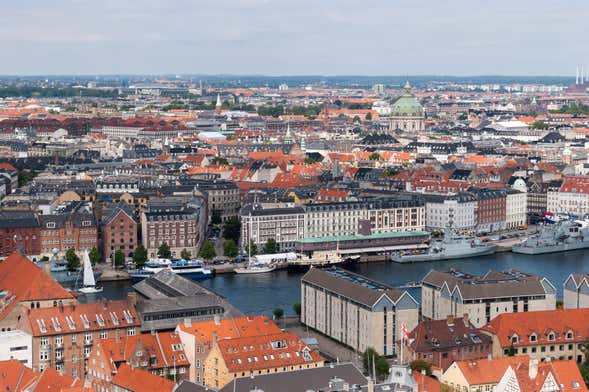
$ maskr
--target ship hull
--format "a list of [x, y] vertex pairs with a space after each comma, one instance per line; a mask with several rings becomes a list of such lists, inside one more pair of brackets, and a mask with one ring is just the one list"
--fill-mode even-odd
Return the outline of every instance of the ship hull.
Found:
[[511, 249], [513, 253], [533, 255], [564, 252], [585, 249], [589, 249], [589, 242], [582, 242], [577, 244], [569, 244], [563, 243], [555, 245], [549, 246], [536, 246], [536, 247], [516, 245]]
[[406, 263], [423, 262], [440, 261], [458, 259], [490, 255], [496, 252], [496, 245], [490, 245], [482, 247], [478, 249], [473, 249], [472, 251], [452, 254], [443, 253], [435, 254], [413, 255], [402, 255], [396, 254], [391, 257], [391, 260], [398, 263]]

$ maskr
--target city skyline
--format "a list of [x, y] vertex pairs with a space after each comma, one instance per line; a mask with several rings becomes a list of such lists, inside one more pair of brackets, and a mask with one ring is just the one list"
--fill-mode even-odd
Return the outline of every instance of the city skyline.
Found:
[[91, 74], [109, 75], [120, 74], [341, 75], [447, 75], [574, 76], [576, 65], [589, 64], [589, 46], [583, 38], [583, 22], [589, 15], [579, 0], [564, 6], [546, 1], [510, 3], [506, 1], [474, 5], [461, 0], [451, 2], [452, 6], [424, 0], [415, 2], [399, 1], [393, 3], [376, 0], [358, 4], [348, 1], [314, 3], [264, 0], [221, 1], [214, 4], [179, 0], [164, 3], [141, 0], [120, 4], [114, 1], [96, 3], [83, 0], [62, 0], [50, 5], [36, 0], [5, 5], [0, 31], [9, 60], [0, 64], [0, 75]]

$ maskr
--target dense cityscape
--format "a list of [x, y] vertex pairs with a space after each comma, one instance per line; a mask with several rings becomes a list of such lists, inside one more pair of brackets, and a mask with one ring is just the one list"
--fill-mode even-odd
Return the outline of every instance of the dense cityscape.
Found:
[[583, 58], [588, 46], [577, 39], [586, 11], [571, 12], [556, 4], [464, 5], [472, 11], [427, 2], [332, 4], [327, 0], [308, 5], [262, 0], [203, 2], [162, 1], [97, 2], [63, 0], [52, 4], [5, 4], [0, 31], [7, 59], [0, 66], [0, 390], [25, 392], [585, 392], [589, 385], [589, 67]]

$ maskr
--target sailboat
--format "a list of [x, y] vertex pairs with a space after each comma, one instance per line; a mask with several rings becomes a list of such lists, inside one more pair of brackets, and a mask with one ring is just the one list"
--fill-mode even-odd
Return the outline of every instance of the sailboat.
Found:
[[103, 291], [103, 287], [97, 287], [96, 284], [94, 275], [91, 263], [89, 256], [88, 251], [84, 251], [83, 258], [83, 287], [77, 290], [81, 293], [86, 294], [91, 294], [98, 293]]

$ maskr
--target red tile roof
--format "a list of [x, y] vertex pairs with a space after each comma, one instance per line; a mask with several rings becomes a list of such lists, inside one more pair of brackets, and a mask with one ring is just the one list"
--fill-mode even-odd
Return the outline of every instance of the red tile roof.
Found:
[[182, 331], [194, 335], [196, 340], [202, 344], [210, 343], [213, 339], [213, 334], [216, 333], [218, 340], [235, 338], [247, 336], [254, 336], [277, 333], [281, 331], [279, 327], [271, 320], [266, 316], [248, 316], [244, 317], [218, 320], [218, 322], [212, 321], [192, 322], [191, 327], [184, 324], [179, 324], [177, 328]]
[[60, 285], [57, 281], [19, 252], [15, 252], [0, 263], [0, 290], [6, 291], [7, 295], [0, 307], [0, 320], [17, 304], [22, 301], [29, 301], [62, 300], [74, 298], [72, 294]]
[[33, 392], [63, 392], [78, 391], [83, 392], [93, 390], [89, 388], [84, 388], [84, 383], [78, 379], [66, 375], [62, 375], [52, 368], [48, 368], [41, 372], [36, 372], [27, 367], [17, 360], [9, 360], [7, 361], [0, 361], [0, 390], [16, 392], [22, 391]]
[[27, 310], [26, 317], [33, 336], [42, 336], [64, 334], [78, 332], [92, 331], [136, 327], [140, 326], [140, 321], [135, 308], [130, 301], [125, 300], [121, 301], [104, 301], [91, 303], [44, 308]]
[[217, 343], [222, 356], [229, 371], [234, 372], [246, 371], [271, 368], [296, 366], [316, 363], [325, 360], [318, 353], [312, 350], [304, 343], [300, 337], [293, 333], [287, 332], [281, 332], [276, 334], [253, 336], [220, 340]]
[[132, 369], [127, 363], [122, 363], [119, 367], [116, 374], [112, 380], [112, 384], [119, 386], [127, 390], [141, 392], [171, 392], [174, 388], [174, 384], [172, 381], [162, 378], [140, 369]]
[[566, 177], [561, 187], [560, 192], [572, 193], [589, 194], [589, 177], [585, 177], [569, 176], [571, 177]]
[[501, 379], [509, 366], [516, 366], [521, 363], [529, 363], [529, 356], [515, 356], [513, 357], [502, 357], [491, 359], [484, 359], [457, 361], [450, 367], [457, 366], [470, 386], [485, 384], [497, 384]]
[[[587, 321], [589, 318], [589, 309], [582, 309], [562, 309], [543, 311], [539, 311], [520, 313], [508, 313], [499, 315], [493, 319], [481, 329], [497, 336], [502, 347], [516, 346], [522, 346], [542, 344], [548, 344], [550, 332], [554, 334], [554, 339], [549, 342], [557, 344], [562, 343], [584, 341], [589, 335], [589, 325]], [[512, 343], [512, 339], [516, 334], [518, 337], [517, 342]], [[535, 334], [536, 341], [531, 341], [529, 337]], [[570, 331], [572, 335], [566, 336]]]

